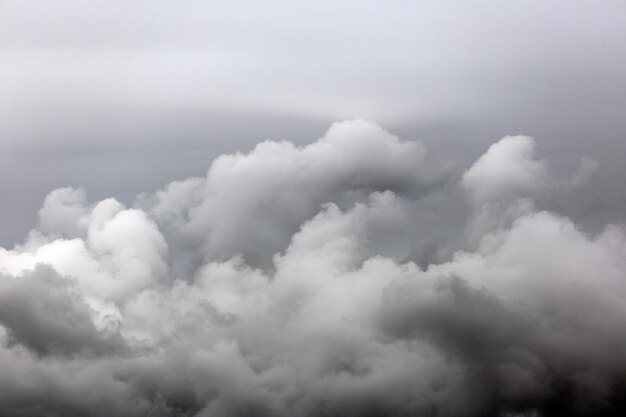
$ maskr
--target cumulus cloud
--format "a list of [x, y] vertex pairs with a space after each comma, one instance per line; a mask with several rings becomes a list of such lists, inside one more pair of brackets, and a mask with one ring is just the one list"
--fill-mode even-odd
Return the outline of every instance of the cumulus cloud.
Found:
[[356, 120], [348, 123], [335, 123], [321, 139], [307, 146], [299, 148], [286, 141], [277, 142], [267, 141], [260, 144], [249, 154], [222, 155], [213, 162], [205, 179], [194, 178], [170, 185], [147, 201], [146, 211], [153, 215], [188, 252], [190, 247], [198, 248], [196, 256], [200, 262], [210, 259], [227, 259], [240, 254], [249, 265], [263, 267], [270, 266], [274, 254], [284, 250], [293, 235], [304, 221], [314, 216], [323, 204], [332, 202], [346, 208], [375, 191], [389, 190], [398, 194], [418, 198], [436, 188], [445, 178], [444, 173], [429, 172], [424, 166], [424, 150], [418, 142], [403, 141], [371, 122]]
[[534, 140], [526, 136], [508, 136], [491, 146], [462, 177], [462, 185], [467, 189], [470, 196], [478, 203], [509, 198], [513, 196], [528, 195], [545, 185], [548, 175], [545, 161], [534, 159]]
[[[112, 199], [89, 203], [84, 189], [63, 188], [50, 193], [39, 213], [40, 223], [21, 246], [0, 250], [0, 415], [23, 416], [340, 416], [493, 416], [622, 415], [626, 378], [626, 228], [610, 223], [596, 234], [585, 232], [570, 218], [546, 207], [546, 198], [562, 181], [551, 174], [548, 161], [535, 157], [535, 140], [522, 136], [502, 138], [460, 176], [431, 166], [420, 143], [402, 140], [373, 123], [357, 120], [336, 123], [316, 142], [300, 148], [286, 141], [265, 141], [246, 154], [222, 155], [212, 163], [205, 177], [173, 182], [157, 192], [141, 194], [132, 208]], [[584, 161], [566, 193], [592, 174], [594, 163]], [[450, 205], [467, 204], [450, 218]]]
[[34, 271], [25, 273], [18, 279], [3, 277], [0, 281], [0, 321], [7, 333], [9, 345], [20, 344], [41, 356], [56, 355], [72, 355], [77, 353], [97, 355], [123, 348], [124, 344], [119, 334], [112, 329], [102, 329], [101, 333], [93, 323], [89, 308], [83, 300], [81, 294], [49, 267], [40, 264]]

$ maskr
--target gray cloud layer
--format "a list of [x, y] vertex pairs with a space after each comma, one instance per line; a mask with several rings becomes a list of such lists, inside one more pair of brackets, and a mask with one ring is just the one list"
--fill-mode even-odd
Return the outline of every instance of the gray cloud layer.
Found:
[[354, 120], [334, 124], [320, 140], [306, 146], [267, 140], [246, 154], [223, 155], [215, 159], [205, 176], [173, 182], [159, 191], [140, 195], [131, 208], [113, 199], [91, 202], [81, 188], [62, 188], [49, 193], [39, 213], [39, 223], [22, 245], [0, 251], [0, 415], [13, 416], [445, 416], [499, 416], [622, 415], [626, 380], [626, 230], [622, 224], [606, 224], [595, 232], [582, 231], [576, 220], [559, 212], [560, 202], [575, 200], [578, 190], [591, 179], [596, 162], [583, 160], [578, 171], [562, 178], [553, 173], [548, 161], [535, 156], [535, 140], [522, 136], [505, 137], [491, 147], [461, 175], [429, 165], [427, 153], [419, 143], [405, 142], [371, 122]]

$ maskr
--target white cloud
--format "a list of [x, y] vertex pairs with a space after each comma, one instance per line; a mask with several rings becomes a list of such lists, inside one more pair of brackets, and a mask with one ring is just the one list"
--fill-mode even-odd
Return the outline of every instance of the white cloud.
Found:
[[509, 136], [492, 145], [463, 176], [461, 183], [474, 201], [478, 204], [482, 204], [503, 199], [530, 196], [535, 192], [548, 185], [548, 175], [545, 161], [534, 159], [534, 140], [526, 136]]

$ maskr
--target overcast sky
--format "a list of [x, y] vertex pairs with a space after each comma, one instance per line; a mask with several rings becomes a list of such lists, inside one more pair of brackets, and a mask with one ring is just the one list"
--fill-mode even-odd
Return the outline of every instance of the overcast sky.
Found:
[[[0, 215], [1, 243], [9, 245], [19, 240], [35, 222], [34, 213], [48, 190], [65, 185], [85, 185], [94, 197], [116, 196], [126, 201], [142, 190], [158, 188], [165, 180], [203, 174], [214, 156], [224, 151], [247, 150], [264, 139], [286, 139], [307, 144], [321, 135], [331, 122], [355, 117], [373, 120], [404, 137], [433, 143], [431, 149], [449, 159], [470, 161], [486, 145], [509, 133], [534, 135], [544, 152], [573, 153], [596, 152], [610, 155], [624, 150], [626, 94], [626, 4], [621, 0], [495, 1], [262, 1], [4, 1], [0, 1]], [[558, 141], [558, 152], [550, 145]]]
[[623, 417], [626, 413], [626, 3], [622, 0], [227, 1], [173, 0], [0, 0], [0, 416], [41, 417], [373, 417]]

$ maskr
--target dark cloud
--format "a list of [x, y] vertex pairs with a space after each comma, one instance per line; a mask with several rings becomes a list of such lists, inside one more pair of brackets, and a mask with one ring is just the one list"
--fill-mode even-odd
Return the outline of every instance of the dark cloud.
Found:
[[99, 332], [93, 324], [89, 308], [82, 299], [82, 295], [73, 286], [71, 282], [65, 282], [51, 267], [39, 266], [32, 272], [26, 272], [17, 279], [5, 276], [0, 277], [0, 322], [7, 332], [9, 346], [19, 344], [41, 356], [60, 355], [101, 355], [124, 349], [124, 342], [116, 329], [103, 329]]

